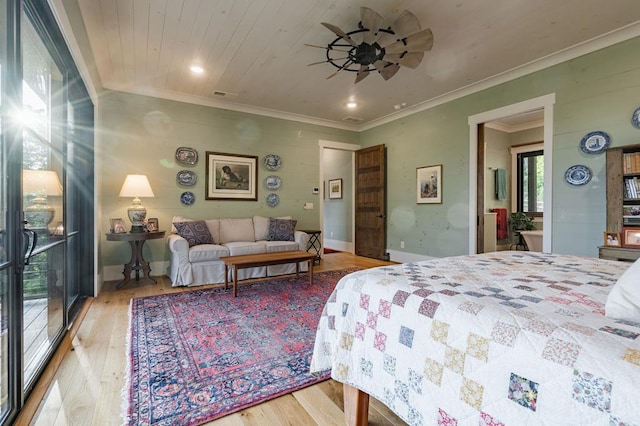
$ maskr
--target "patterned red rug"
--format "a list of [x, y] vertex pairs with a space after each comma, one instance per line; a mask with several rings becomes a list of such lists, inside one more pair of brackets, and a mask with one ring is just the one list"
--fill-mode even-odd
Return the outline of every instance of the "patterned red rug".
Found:
[[240, 286], [237, 298], [233, 298], [232, 289], [207, 289], [138, 298], [131, 301], [128, 358], [128, 375], [124, 390], [126, 401], [126, 423], [132, 425], [198, 425], [327, 379], [329, 373], [317, 377], [308, 372], [318, 322], [325, 303], [339, 279], [355, 269], [315, 273], [313, 286], [309, 285], [307, 275], [267, 279]]

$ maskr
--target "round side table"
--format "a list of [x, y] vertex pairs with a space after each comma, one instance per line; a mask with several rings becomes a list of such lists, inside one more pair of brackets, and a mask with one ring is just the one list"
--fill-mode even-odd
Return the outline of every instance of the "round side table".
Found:
[[131, 272], [135, 269], [135, 280], [140, 281], [140, 270], [142, 270], [145, 278], [157, 283], [150, 275], [151, 269], [149, 264], [143, 257], [143, 250], [144, 243], [148, 240], [163, 238], [166, 231], [157, 231], [155, 232], [125, 233], [106, 233], [107, 241], [125, 241], [129, 242], [131, 249], [131, 259], [124, 267], [123, 273], [124, 279], [116, 285], [116, 288], [120, 288], [126, 284], [131, 280]]

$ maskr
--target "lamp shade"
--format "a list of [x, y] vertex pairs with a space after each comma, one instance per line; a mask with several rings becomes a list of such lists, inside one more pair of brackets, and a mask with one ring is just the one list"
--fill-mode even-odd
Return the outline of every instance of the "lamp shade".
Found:
[[120, 197], [154, 197], [154, 194], [148, 179], [146, 175], [127, 175], [124, 183], [119, 194]]
[[56, 171], [48, 170], [23, 170], [23, 191], [25, 194], [41, 196], [60, 196], [63, 194], [61, 182]]

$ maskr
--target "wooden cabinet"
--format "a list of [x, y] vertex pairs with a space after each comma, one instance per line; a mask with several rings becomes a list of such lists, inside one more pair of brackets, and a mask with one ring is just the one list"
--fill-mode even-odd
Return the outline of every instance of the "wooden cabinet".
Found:
[[[640, 228], [640, 144], [607, 149], [606, 154], [606, 231], [622, 233], [623, 227], [635, 227]], [[640, 257], [640, 249], [624, 248], [624, 258], [630, 261], [632, 257]], [[600, 257], [605, 257], [602, 250], [600, 250]], [[614, 248], [607, 247], [606, 252]], [[625, 236], [621, 235], [622, 242]]]

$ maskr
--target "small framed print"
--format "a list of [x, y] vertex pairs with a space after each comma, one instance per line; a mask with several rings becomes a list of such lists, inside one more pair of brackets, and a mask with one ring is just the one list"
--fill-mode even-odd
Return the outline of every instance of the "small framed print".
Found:
[[150, 232], [156, 232], [159, 230], [158, 219], [156, 218], [149, 218], [147, 221], [147, 231]]
[[114, 233], [126, 233], [126, 229], [123, 221], [122, 218], [112, 218], [114, 219], [110, 219], [111, 232]]
[[434, 166], [429, 166], [417, 168], [416, 177], [417, 204], [442, 204], [442, 165], [432, 165]]
[[337, 178], [339, 179], [333, 179], [328, 181], [329, 195], [329, 199], [342, 199], [343, 197], [342, 186], [342, 178]]
[[621, 247], [620, 233], [616, 232], [604, 232], [604, 244], [605, 246], [616, 247]]
[[640, 248], [640, 228], [623, 227], [622, 232], [622, 239], [623, 247], [634, 248]]

